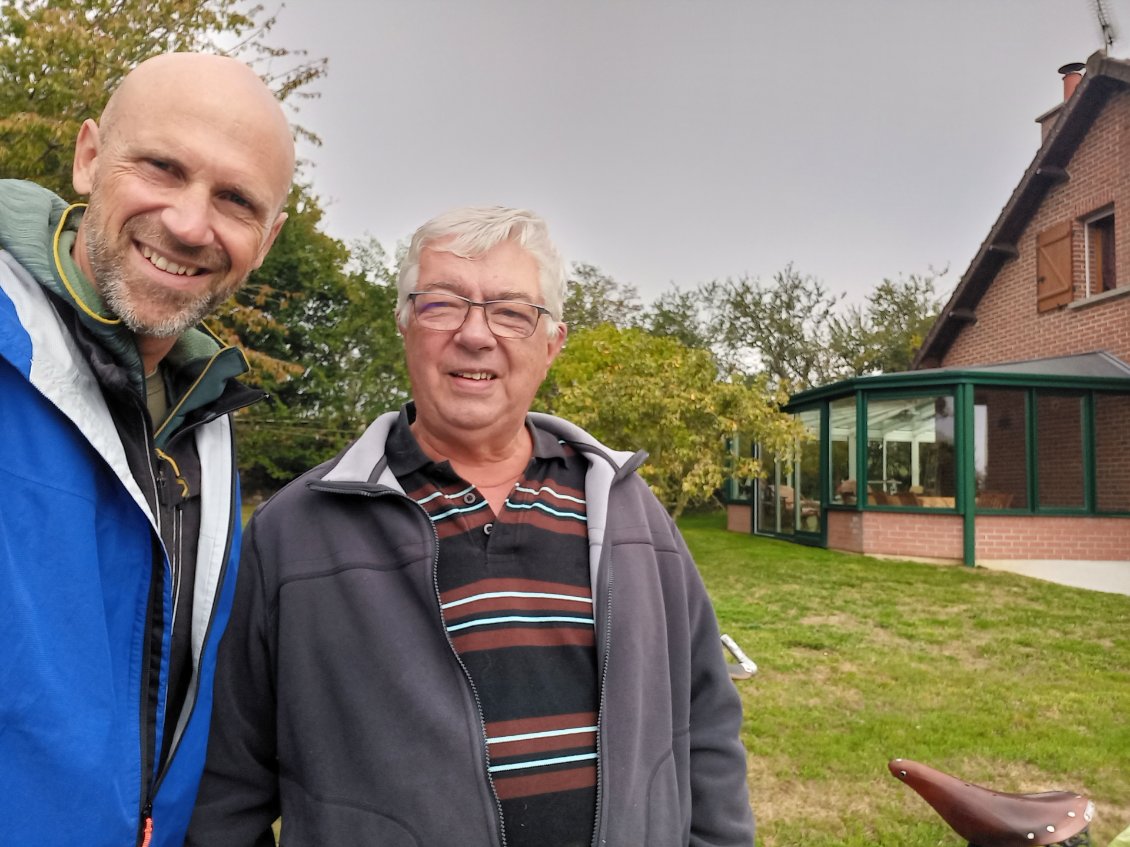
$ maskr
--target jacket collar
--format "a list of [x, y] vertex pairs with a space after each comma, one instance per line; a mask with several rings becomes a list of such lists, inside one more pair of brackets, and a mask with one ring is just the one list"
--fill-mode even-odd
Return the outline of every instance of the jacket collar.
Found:
[[[322, 482], [333, 483], [384, 485], [400, 492], [401, 489], [388, 465], [387, 454], [389, 435], [394, 425], [407, 408], [397, 412], [388, 412], [378, 417], [321, 478]], [[530, 412], [527, 417], [528, 423], [556, 438], [566, 442], [584, 454], [590, 463], [600, 460], [610, 466], [617, 478], [633, 473], [648, 456], [645, 451], [631, 452], [613, 450], [602, 444], [581, 428], [555, 416]]]

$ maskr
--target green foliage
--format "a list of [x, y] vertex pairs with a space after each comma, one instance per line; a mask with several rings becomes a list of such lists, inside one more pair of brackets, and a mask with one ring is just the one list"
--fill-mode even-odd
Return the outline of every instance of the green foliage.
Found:
[[641, 310], [637, 291], [634, 286], [619, 283], [593, 265], [581, 263], [575, 263], [568, 281], [562, 319], [571, 331], [590, 329], [606, 323], [621, 327], [633, 325]]
[[272, 394], [272, 402], [249, 408], [240, 425], [240, 465], [248, 488], [273, 488], [337, 453], [379, 413], [399, 406], [407, 398], [407, 378], [393, 313], [395, 306], [395, 281], [381, 246], [374, 241], [356, 246], [353, 259], [343, 244], [320, 231], [322, 212], [316, 200], [297, 187], [291, 199], [292, 212], [267, 259], [219, 317], [230, 338], [245, 348], [255, 368], [252, 381]]
[[640, 320], [640, 325], [654, 335], [674, 338], [687, 347], [710, 350], [715, 340], [709, 313], [709, 302], [702, 289], [682, 290], [673, 285], [645, 308]]
[[749, 276], [709, 284], [703, 288], [716, 315], [722, 356], [729, 366], [765, 373], [775, 383], [791, 391], [831, 382], [839, 374], [829, 349], [830, 327], [835, 310], [843, 295], [831, 295], [819, 279], [801, 274], [790, 264], [774, 275], [771, 285]]
[[871, 847], [876, 844], [924, 847], [962, 843], [917, 795], [888, 774], [885, 762], [896, 757], [910, 758], [1003, 792], [1077, 790], [1091, 795], [1099, 811], [1091, 830], [1096, 844], [1105, 844], [1130, 822], [1130, 773], [1123, 754], [1130, 746], [1130, 597], [1071, 588], [998, 571], [874, 559], [723, 531], [721, 516], [684, 517], [680, 525], [712, 595], [721, 625], [759, 665], [759, 675], [738, 683], [745, 705], [743, 739], [749, 753], [751, 798], [758, 820], [758, 843], [764, 847]]
[[866, 308], [850, 307], [845, 314], [832, 318], [830, 330], [830, 345], [841, 362], [846, 376], [880, 372], [896, 372], [910, 370], [916, 354], [944, 304], [935, 292], [936, 281], [943, 273], [911, 276], [894, 280], [885, 279], [868, 295]]
[[717, 333], [705, 333], [719, 358], [733, 368], [763, 373], [777, 384], [796, 391], [857, 375], [908, 370], [943, 303], [935, 293], [935, 283], [944, 272], [885, 279], [868, 295], [865, 308], [850, 306], [843, 310], [844, 293], [833, 295], [818, 278], [801, 274], [790, 264], [768, 283], [747, 276], [701, 286], [700, 297]]
[[[666, 507], [677, 516], [689, 507], [709, 502], [731, 469], [726, 440], [738, 434], [785, 448], [796, 436], [794, 420], [777, 412], [777, 403], [784, 399], [768, 393], [763, 382], [719, 380], [716, 362], [708, 351], [688, 348], [672, 338], [655, 336], [637, 328], [619, 329], [607, 323], [569, 336], [566, 349], [556, 361], [541, 397], [551, 410], [585, 428], [610, 446], [622, 449], [643, 447], [650, 456], [640, 472]], [[759, 469], [753, 459], [745, 459], [732, 471], [740, 476], [753, 476]]]

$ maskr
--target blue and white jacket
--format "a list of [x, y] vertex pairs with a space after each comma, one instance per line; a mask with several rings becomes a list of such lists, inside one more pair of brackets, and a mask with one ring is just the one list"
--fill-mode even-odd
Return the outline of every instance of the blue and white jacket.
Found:
[[[164, 439], [193, 440], [199, 463], [199, 523], [191, 622], [191, 679], [183, 709], [175, 720], [165, 715], [174, 600], [168, 576], [171, 568], [152, 491], [144, 492], [130, 466], [130, 451], [143, 451], [143, 467], [158, 450], [147, 425], [134, 444], [112, 414], [95, 367], [75, 328], [86, 297], [65, 281], [76, 272], [62, 245], [74, 240], [65, 202], [39, 187], [16, 181], [0, 181], [0, 845], [182, 845], [204, 761], [212, 699], [212, 679], [217, 647], [231, 609], [239, 542], [239, 497], [230, 418], [232, 373], [247, 366], [241, 354], [228, 347], [193, 369], [199, 383], [212, 383], [211, 393], [195, 407], [177, 402]], [[174, 734], [170, 755], [160, 760], [167, 726]]]

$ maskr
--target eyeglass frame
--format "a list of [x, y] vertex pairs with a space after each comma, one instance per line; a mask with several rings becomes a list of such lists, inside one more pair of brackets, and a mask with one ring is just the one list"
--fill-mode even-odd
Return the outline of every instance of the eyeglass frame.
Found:
[[[421, 328], [436, 332], [456, 332], [464, 326], [473, 307], [482, 307], [485, 324], [492, 334], [499, 338], [520, 339], [531, 338], [536, 330], [542, 315], [553, 317], [548, 307], [528, 302], [503, 298], [484, 301], [477, 301], [449, 291], [430, 291], [411, 291], [406, 296], [406, 300], [411, 303], [413, 316], [419, 321], [416, 299], [423, 295], [438, 295], [451, 298], [467, 305], [461, 322], [456, 326], [449, 329], [441, 329], [420, 323]], [[526, 306], [535, 309], [537, 314], [528, 335], [501, 335], [493, 328], [487, 307], [494, 304], [504, 304]]]

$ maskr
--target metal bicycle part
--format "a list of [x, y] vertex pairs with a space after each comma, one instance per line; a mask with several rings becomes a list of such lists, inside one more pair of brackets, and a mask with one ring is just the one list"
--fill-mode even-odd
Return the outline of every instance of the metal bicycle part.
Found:
[[734, 639], [727, 634], [723, 633], [720, 638], [723, 644], [736, 661], [727, 665], [731, 679], [747, 679], [756, 674], [758, 669], [756, 663], [748, 657]]

